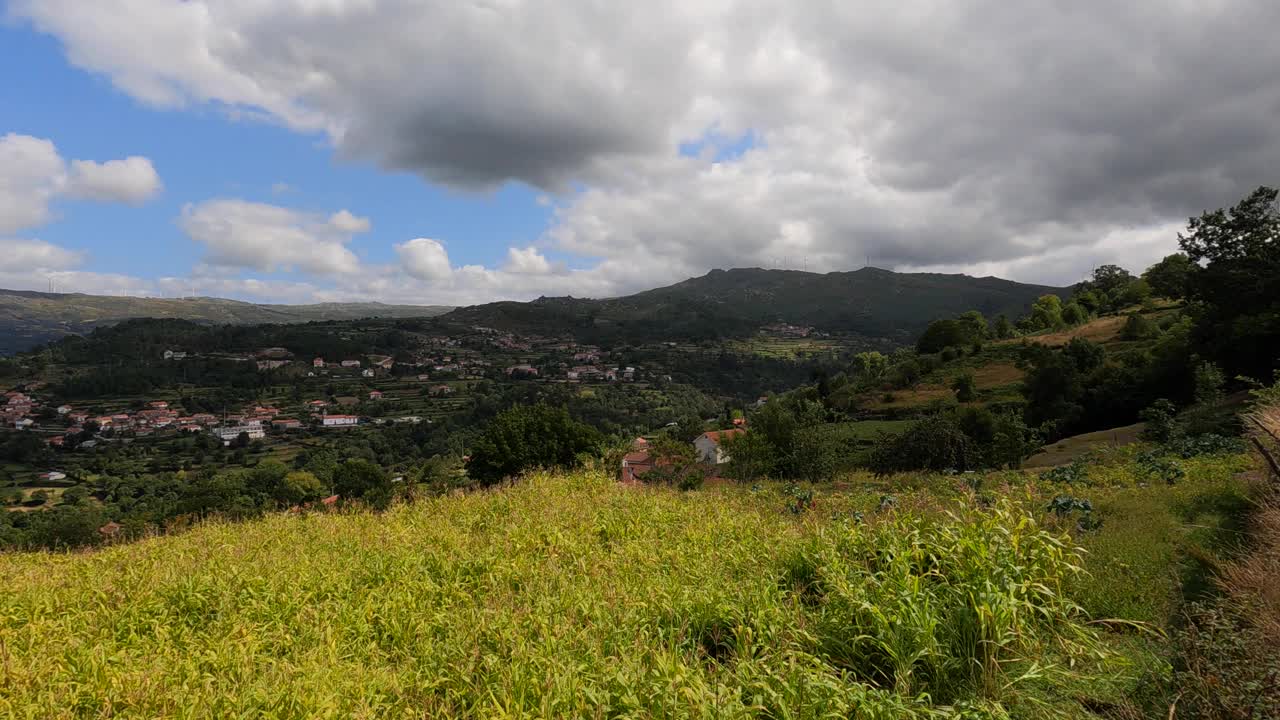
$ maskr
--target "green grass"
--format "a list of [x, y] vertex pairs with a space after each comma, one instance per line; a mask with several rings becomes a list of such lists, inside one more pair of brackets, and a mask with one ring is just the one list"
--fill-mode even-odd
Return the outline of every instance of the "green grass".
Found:
[[[1043, 510], [1047, 497], [1062, 489], [1015, 471], [975, 477], [912, 476], [874, 480], [863, 474], [818, 492], [814, 510], [794, 516], [780, 487], [719, 487], [696, 492], [621, 487], [601, 474], [539, 475], [502, 490], [406, 503], [382, 515], [357, 511], [312, 515], [279, 515], [241, 524], [210, 522], [188, 532], [84, 554], [0, 554], [0, 717], [147, 717], [394, 717], [788, 717], [1092, 717], [1088, 706], [1126, 707], [1143, 683], [1169, 670], [1146, 637], [1086, 624], [1088, 614], [1154, 622], [1166, 585], [1151, 590], [1146, 580], [1180, 572], [1186, 542], [1216, 513], [1233, 509], [1206, 499], [1237, 496], [1238, 460], [1220, 459], [1190, 468], [1182, 485], [1140, 487], [1122, 460], [1098, 473], [1098, 483], [1071, 491], [1092, 496], [1104, 521], [1099, 531], [1081, 534]], [[1126, 604], [1108, 588], [1126, 584], [1142, 596]]]

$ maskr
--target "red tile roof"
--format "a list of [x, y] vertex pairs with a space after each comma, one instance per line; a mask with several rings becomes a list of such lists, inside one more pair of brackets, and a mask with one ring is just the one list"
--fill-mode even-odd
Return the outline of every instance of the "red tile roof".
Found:
[[743, 428], [735, 428], [730, 430], [710, 431], [706, 432], [701, 436], [707, 438], [718, 445], [722, 440], [742, 434], [746, 432]]

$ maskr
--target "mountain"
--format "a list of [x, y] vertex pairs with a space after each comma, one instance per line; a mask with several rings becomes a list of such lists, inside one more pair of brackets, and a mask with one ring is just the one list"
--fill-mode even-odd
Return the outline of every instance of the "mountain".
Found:
[[907, 343], [933, 320], [976, 308], [990, 318], [1003, 313], [1012, 319], [1026, 313], [1033, 300], [1045, 294], [1067, 295], [1067, 289], [1019, 283], [992, 277], [976, 278], [964, 275], [921, 273], [899, 273], [871, 267], [855, 271], [820, 274], [788, 270], [741, 269], [719, 270], [666, 287], [614, 299], [540, 298], [529, 303], [501, 302], [457, 309], [439, 318], [443, 322], [556, 335], [569, 334], [583, 341], [686, 339], [749, 336], [762, 326], [780, 322], [813, 327], [819, 331], [852, 333]]
[[19, 352], [39, 344], [72, 334], [84, 334], [95, 328], [133, 318], [178, 318], [201, 322], [226, 324], [300, 323], [316, 320], [343, 320], [370, 317], [424, 317], [440, 315], [451, 308], [440, 306], [391, 305], [379, 303], [327, 303], [304, 305], [259, 304], [216, 298], [165, 299], [37, 292], [0, 289], [0, 354]]

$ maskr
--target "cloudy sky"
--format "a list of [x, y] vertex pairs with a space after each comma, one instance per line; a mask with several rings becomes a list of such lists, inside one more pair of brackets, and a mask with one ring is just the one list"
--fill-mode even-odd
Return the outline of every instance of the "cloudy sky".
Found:
[[543, 295], [610, 296], [661, 285], [716, 268], [747, 266], [845, 270], [864, 266], [997, 275], [1023, 281], [1068, 284], [1104, 261], [1139, 269], [1172, 250], [1188, 216], [1233, 202], [1258, 185], [1280, 183], [1280, 42], [1280, 3], [1255, 0], [1004, 1], [994, 0], [671, 0], [97, 0], [0, 0], [0, 287], [156, 295], [201, 294], [283, 302], [354, 299], [455, 304]]

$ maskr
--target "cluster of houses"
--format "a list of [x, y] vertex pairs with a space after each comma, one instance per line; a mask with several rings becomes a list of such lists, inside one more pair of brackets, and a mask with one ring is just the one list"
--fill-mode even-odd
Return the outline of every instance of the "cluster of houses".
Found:
[[34, 410], [38, 407], [38, 403], [32, 398], [21, 391], [14, 390], [4, 393], [5, 404], [0, 410], [0, 416], [3, 420], [4, 426], [19, 429], [28, 429], [34, 422], [30, 416]]
[[[731, 460], [723, 444], [728, 440], [746, 432], [745, 423], [735, 420], [736, 428], [705, 432], [696, 438], [692, 443], [697, 461], [713, 471]], [[643, 475], [656, 467], [660, 467], [671, 462], [653, 451], [648, 441], [643, 438], [636, 438], [628, 452], [622, 457], [620, 471], [620, 480], [624, 482], [638, 482]]]

